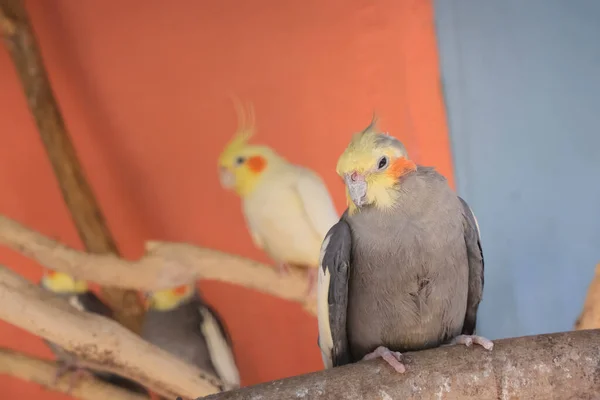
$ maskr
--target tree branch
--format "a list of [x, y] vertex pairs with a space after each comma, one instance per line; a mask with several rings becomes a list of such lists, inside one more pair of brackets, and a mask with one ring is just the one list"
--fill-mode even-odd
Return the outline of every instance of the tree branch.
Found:
[[63, 299], [29, 282], [17, 274], [4, 267], [0, 267], [0, 318], [12, 324], [57, 344], [76, 355], [84, 365], [96, 369], [116, 373], [136, 381], [156, 392], [172, 399], [179, 395], [188, 398], [220, 391], [221, 382], [215, 377], [185, 362], [165, 351], [145, 341], [113, 320], [91, 313], [76, 310]]
[[[25, 8], [21, 0], [0, 0], [0, 25], [1, 31], [24, 90], [26, 98], [60, 187], [61, 192], [82, 241], [89, 252], [118, 254], [118, 249], [107, 225], [99, 205], [87, 180], [67, 130], [57, 102], [53, 93], [38, 45]], [[136, 292], [117, 288], [103, 287], [102, 292], [104, 298], [114, 311], [115, 319], [135, 332], [140, 333], [144, 310]]]
[[[68, 390], [68, 383], [66, 379], [62, 379], [53, 386], [53, 381], [58, 369], [57, 365], [54, 362], [33, 357], [7, 349], [0, 349], [0, 374], [11, 376], [27, 381], [37, 383], [48, 389], [66, 394]], [[107, 383], [95, 378], [87, 377], [78, 382], [76, 387], [71, 391], [70, 395], [78, 399], [85, 400], [104, 400], [108, 399], [121, 400], [148, 400], [148, 397], [140, 394], [130, 392]]]
[[327, 400], [455, 399], [467, 400], [508, 399], [562, 399], [596, 399], [600, 390], [600, 329], [506, 339], [495, 341], [494, 351], [488, 352], [478, 347], [469, 348], [459, 345], [405, 354], [406, 374], [399, 375], [381, 359], [363, 362], [222, 393], [204, 397], [203, 400], [294, 399]]
[[[148, 242], [146, 255], [137, 261], [128, 261], [111, 254], [90, 254], [67, 247], [15, 221], [0, 215], [0, 243], [38, 262], [45, 267], [70, 274], [84, 280], [96, 282], [102, 285], [143, 290], [153, 290], [177, 286], [199, 279], [218, 280], [240, 285], [282, 298], [304, 304], [305, 300], [306, 281], [304, 272], [292, 269], [288, 276], [282, 277], [273, 268], [251, 260], [217, 251], [182, 243]], [[315, 313], [315, 302], [311, 301], [305, 308], [310, 312]]]
[[588, 289], [582, 312], [575, 323], [574, 327], [576, 330], [593, 329], [600, 328], [600, 263], [596, 267], [594, 276]]

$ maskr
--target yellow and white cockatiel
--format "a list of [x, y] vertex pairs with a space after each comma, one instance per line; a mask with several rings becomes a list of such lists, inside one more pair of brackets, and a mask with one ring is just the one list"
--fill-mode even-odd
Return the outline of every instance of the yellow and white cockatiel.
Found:
[[233, 139], [227, 144], [218, 161], [221, 184], [224, 188], [233, 189], [242, 200], [242, 208], [248, 229], [255, 245], [266, 252], [277, 264], [280, 273], [285, 273], [290, 265], [308, 268], [308, 282], [307, 295], [314, 294], [321, 244], [328, 231], [337, 221], [339, 217], [326, 186], [318, 175], [309, 169], [290, 163], [271, 148], [263, 145], [252, 145], [247, 142], [255, 132], [253, 112], [251, 106], [248, 121], [242, 108], [238, 106], [239, 127]]

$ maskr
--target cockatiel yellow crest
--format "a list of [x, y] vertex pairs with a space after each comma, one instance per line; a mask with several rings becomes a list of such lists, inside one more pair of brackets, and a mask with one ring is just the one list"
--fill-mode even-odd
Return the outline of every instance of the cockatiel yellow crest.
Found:
[[373, 204], [381, 208], [391, 207], [395, 202], [397, 197], [396, 184], [400, 177], [416, 170], [416, 164], [408, 158], [407, 151], [401, 142], [386, 134], [379, 132], [376, 127], [377, 118], [374, 116], [369, 126], [362, 131], [354, 135], [350, 143], [338, 160], [336, 171], [345, 181], [349, 211], [352, 215], [362, 204]]
[[249, 139], [255, 134], [254, 113], [251, 106], [248, 119], [240, 105], [236, 104], [239, 122], [239, 127], [233, 139], [228, 143], [218, 159], [220, 179], [223, 187], [234, 190], [241, 198], [243, 213], [254, 244], [268, 254], [277, 264], [282, 273], [291, 265], [308, 268], [309, 274], [309, 293], [316, 283], [316, 270], [319, 258], [320, 245], [328, 230], [339, 218], [328, 191], [320, 177], [312, 171], [304, 167], [292, 164], [268, 146], [250, 144]]

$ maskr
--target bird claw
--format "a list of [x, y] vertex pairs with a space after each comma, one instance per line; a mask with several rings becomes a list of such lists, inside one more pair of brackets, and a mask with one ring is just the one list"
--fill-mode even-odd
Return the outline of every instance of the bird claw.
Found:
[[277, 269], [280, 276], [285, 276], [289, 275], [290, 268], [289, 264], [282, 262], [281, 262], [277, 264]]
[[484, 337], [475, 335], [459, 335], [453, 339], [450, 343], [450, 345], [460, 344], [464, 345], [468, 347], [472, 346], [473, 343], [477, 344], [481, 346], [485, 349], [489, 351], [493, 350], [494, 343], [490, 340]]
[[94, 375], [84, 367], [81, 367], [76, 364], [66, 363], [61, 363], [57, 371], [53, 380], [52, 386], [56, 386], [60, 378], [64, 376], [66, 373], [71, 372], [71, 376], [69, 378], [69, 383], [67, 389], [66, 394], [70, 395], [72, 391], [79, 381], [85, 376], [90, 377]]
[[370, 360], [375, 359], [380, 357], [388, 363], [395, 371], [399, 373], [403, 373], [406, 371], [406, 367], [404, 365], [401, 361], [402, 355], [400, 352], [394, 352], [383, 346], [380, 346], [373, 351], [374, 352], [369, 353], [363, 357], [363, 360]]

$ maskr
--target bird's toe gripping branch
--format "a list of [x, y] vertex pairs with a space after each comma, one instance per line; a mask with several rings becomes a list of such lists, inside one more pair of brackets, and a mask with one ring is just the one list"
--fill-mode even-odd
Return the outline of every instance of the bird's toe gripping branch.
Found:
[[459, 344], [464, 345], [468, 347], [472, 345], [473, 343], [477, 344], [481, 346], [488, 351], [492, 350], [494, 345], [492, 341], [484, 337], [475, 335], [459, 335], [451, 341], [450, 345]]
[[406, 371], [406, 367], [404, 365], [401, 361], [402, 354], [399, 352], [394, 352], [383, 346], [379, 346], [375, 351], [364, 356], [362, 360], [371, 360], [380, 357], [384, 360], [391, 366], [399, 373], [403, 373]]
[[61, 377], [70, 372], [69, 383], [67, 391], [67, 394], [70, 394], [80, 380], [85, 377], [91, 377], [94, 375], [86, 368], [78, 365], [75, 363], [62, 362], [60, 365], [53, 380], [52, 386], [56, 386]]

